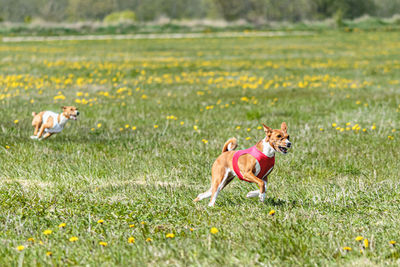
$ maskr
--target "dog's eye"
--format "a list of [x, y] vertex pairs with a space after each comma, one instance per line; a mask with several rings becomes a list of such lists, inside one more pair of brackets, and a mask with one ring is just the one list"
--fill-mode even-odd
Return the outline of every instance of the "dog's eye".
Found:
[[283, 136], [279, 135], [276, 137], [280, 138]]

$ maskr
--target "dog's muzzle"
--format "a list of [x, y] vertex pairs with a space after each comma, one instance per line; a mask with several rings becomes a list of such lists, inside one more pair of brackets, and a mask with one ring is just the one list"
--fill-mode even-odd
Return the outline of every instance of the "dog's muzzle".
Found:
[[81, 113], [78, 111], [77, 110], [76, 115], [70, 115], [70, 119], [75, 120], [77, 120], [77, 116]]
[[278, 146], [279, 149], [281, 153], [286, 154], [288, 153], [288, 150], [291, 146], [292, 145], [291, 142], [287, 142], [286, 145], [287, 146]]

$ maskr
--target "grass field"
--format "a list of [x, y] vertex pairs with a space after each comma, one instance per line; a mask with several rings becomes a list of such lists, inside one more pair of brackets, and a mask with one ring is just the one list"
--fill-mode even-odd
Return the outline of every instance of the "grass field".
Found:
[[[392, 241], [400, 242], [399, 205], [400, 36], [397, 32], [349, 33], [328, 32], [311, 36], [158, 40], [130, 40], [6, 43], [0, 44], [0, 265], [94, 265], [173, 266], [328, 265], [399, 265], [400, 250]], [[238, 137], [240, 149], [250, 147], [263, 137], [261, 122], [277, 129], [282, 121], [287, 121], [293, 147], [288, 155], [278, 155], [274, 172], [270, 176], [266, 202], [245, 198], [247, 192], [256, 189], [255, 185], [235, 180], [219, 196], [214, 208], [207, 207], [208, 200], [193, 204], [194, 198], [209, 187], [211, 166], [228, 137]], [[77, 105], [81, 113], [78, 121], [69, 123], [62, 133], [42, 142], [32, 141], [31, 112], [45, 110], [60, 111], [61, 105]], [[355, 241], [358, 235], [368, 240]]]

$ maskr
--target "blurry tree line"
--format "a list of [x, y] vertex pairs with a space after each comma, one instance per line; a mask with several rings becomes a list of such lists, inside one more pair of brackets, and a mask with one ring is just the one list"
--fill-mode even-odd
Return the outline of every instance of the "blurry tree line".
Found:
[[32, 19], [39, 19], [58, 22], [65, 21], [72, 22], [90, 20], [103, 20], [105, 16], [115, 12], [130, 10], [134, 12], [137, 21], [151, 21], [163, 17], [174, 19], [202, 19], [206, 18], [217, 19], [221, 18], [229, 21], [244, 19], [250, 22], [281, 21], [297, 22], [304, 20], [319, 20], [339, 15], [343, 18], [355, 18], [366, 14], [379, 17], [389, 17], [400, 12], [400, 0], [0, 0], [0, 21], [28, 22]]

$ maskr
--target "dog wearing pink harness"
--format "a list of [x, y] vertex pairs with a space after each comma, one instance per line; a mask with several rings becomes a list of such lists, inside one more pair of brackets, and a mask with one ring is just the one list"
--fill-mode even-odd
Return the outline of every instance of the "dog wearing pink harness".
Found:
[[251, 191], [247, 194], [247, 198], [258, 197], [262, 203], [265, 199], [268, 177], [274, 167], [275, 161], [275, 153], [279, 152], [286, 155], [291, 145], [287, 131], [287, 124], [283, 122], [280, 129], [273, 129], [263, 124], [265, 134], [265, 138], [259, 141], [256, 145], [244, 150], [234, 151], [237, 146], [237, 142], [236, 138], [229, 139], [224, 145], [221, 153], [214, 163], [211, 170], [212, 176], [210, 189], [207, 191], [198, 195], [194, 201], [196, 202], [206, 198], [211, 198], [208, 206], [214, 206], [217, 197], [220, 191], [224, 188], [236, 177], [247, 182], [254, 183], [258, 185], [259, 190]]
[[236, 152], [235, 153], [233, 157], [232, 162], [233, 169], [237, 177], [241, 180], [251, 183], [251, 181], [245, 179], [241, 173], [238, 165], [238, 161], [239, 157], [245, 154], [249, 154], [254, 157], [257, 161], [260, 167], [260, 168], [259, 172], [255, 174], [258, 178], [262, 179], [268, 174], [271, 172], [275, 164], [275, 156], [271, 157], [269, 157], [264, 154], [259, 150], [258, 150], [256, 146], [253, 146], [249, 148], [244, 150], [240, 150]]

